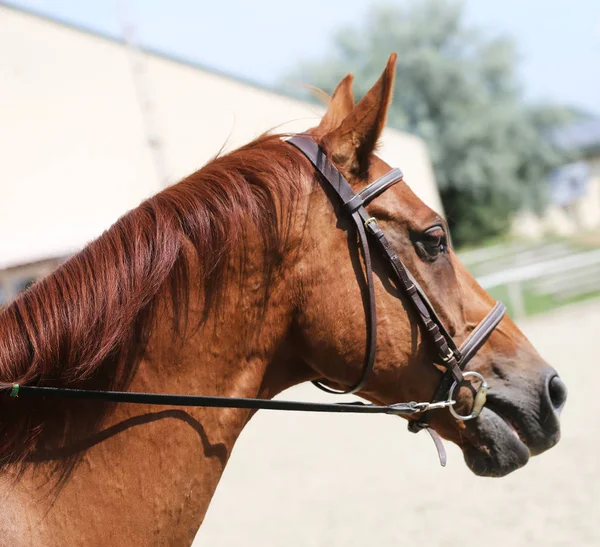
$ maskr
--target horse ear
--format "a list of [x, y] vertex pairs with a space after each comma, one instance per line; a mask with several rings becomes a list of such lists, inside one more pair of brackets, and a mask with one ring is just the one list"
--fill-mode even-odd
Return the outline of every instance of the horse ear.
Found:
[[368, 172], [370, 159], [385, 125], [388, 110], [392, 95], [397, 55], [393, 52], [389, 58], [385, 69], [379, 80], [375, 84], [352, 110], [339, 126], [323, 137], [322, 144], [331, 155], [332, 160], [343, 170], [354, 175], [363, 176]]
[[343, 78], [334, 91], [328, 105], [327, 111], [322, 118], [317, 130], [321, 134], [325, 134], [330, 132], [337, 128], [348, 115], [354, 107], [354, 100], [352, 88], [353, 78], [353, 74], [349, 74]]

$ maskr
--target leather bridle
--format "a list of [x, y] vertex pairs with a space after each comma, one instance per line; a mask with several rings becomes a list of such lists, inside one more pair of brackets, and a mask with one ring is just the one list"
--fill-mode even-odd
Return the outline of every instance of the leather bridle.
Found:
[[[353, 385], [347, 389], [339, 391], [328, 387], [319, 381], [312, 382], [319, 388], [329, 393], [343, 394], [356, 393], [364, 387], [374, 367], [377, 339], [376, 303], [375, 299], [372, 266], [369, 243], [369, 235], [384, 259], [391, 267], [400, 288], [410, 301], [436, 352], [437, 362], [447, 369], [443, 376], [431, 402], [451, 401], [454, 389], [465, 381], [465, 377], [476, 377], [482, 382], [476, 392], [472, 411], [468, 416], [458, 415], [450, 404], [450, 410], [456, 418], [464, 420], [477, 417], [485, 403], [487, 384], [482, 376], [475, 372], [463, 372], [466, 366], [498, 325], [506, 312], [505, 304], [498, 302], [458, 348], [422, 289], [401, 261], [375, 219], [366, 211], [365, 206], [392, 186], [403, 180], [403, 172], [396, 167], [355, 194], [349, 183], [328, 158], [325, 153], [312, 138], [306, 135], [297, 135], [287, 139], [287, 142], [299, 149], [310, 161], [338, 198], [344, 214], [351, 217], [357, 230], [359, 243], [363, 255], [367, 290], [366, 322], [367, 326], [367, 337], [364, 369], [361, 378]], [[409, 422], [409, 429], [414, 432], [429, 427], [427, 423], [428, 411], [418, 420]]]
[[[367, 213], [365, 206], [403, 178], [402, 170], [395, 168], [357, 193], [309, 135], [296, 135], [285, 140], [306, 156], [336, 195], [345, 214], [352, 218], [356, 228], [365, 266], [367, 291], [366, 321], [367, 338], [364, 370], [359, 380], [349, 388], [340, 391], [327, 387], [320, 381], [312, 382], [319, 388], [330, 393], [341, 394], [356, 393], [365, 386], [375, 365], [377, 338], [376, 305], [369, 240], [373, 241], [385, 261], [390, 265], [402, 291], [409, 299], [436, 352], [435, 362], [447, 368], [430, 402], [401, 402], [388, 405], [377, 405], [358, 402], [337, 404], [199, 395], [191, 395], [95, 390], [10, 383], [0, 384], [0, 393], [14, 397], [45, 397], [154, 405], [256, 409], [321, 412], [405, 415], [409, 417], [421, 414], [420, 418], [409, 421], [409, 430], [416, 432], [426, 428], [434, 440], [443, 466], [446, 461], [445, 453], [440, 439], [428, 423], [429, 411], [447, 407], [458, 420], [469, 420], [478, 416], [486, 401], [487, 382], [478, 372], [463, 372], [466, 366], [500, 322], [507, 308], [499, 301], [458, 348], [422, 289], [401, 261], [375, 219]], [[460, 415], [452, 408], [456, 402], [453, 398], [454, 390], [470, 376], [481, 381], [475, 392], [473, 407], [469, 415]]]

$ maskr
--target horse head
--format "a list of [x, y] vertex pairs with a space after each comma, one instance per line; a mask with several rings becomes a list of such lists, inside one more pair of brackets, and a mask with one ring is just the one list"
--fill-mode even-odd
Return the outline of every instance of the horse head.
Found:
[[[465, 370], [488, 384], [487, 403], [476, 419], [466, 421], [455, 417], [471, 413], [477, 391], [463, 381], [453, 394], [457, 401], [454, 413], [440, 410], [428, 413], [429, 424], [442, 436], [459, 445], [470, 468], [479, 475], [502, 476], [524, 465], [531, 455], [538, 454], [557, 444], [560, 434], [559, 415], [566, 398], [566, 389], [556, 372], [542, 358], [511, 319], [504, 317], [474, 355]], [[327, 189], [313, 194], [308, 215], [300, 284], [302, 305], [296, 325], [304, 344], [304, 359], [331, 388], [344, 391], [361, 379], [367, 342], [365, 328], [365, 291], [354, 223], [336, 196], [327, 195]], [[459, 344], [466, 340], [494, 306], [494, 302], [462, 264], [451, 247], [447, 224], [442, 216], [424, 204], [403, 180], [371, 200], [365, 210], [385, 236], [439, 318], [449, 336]], [[377, 405], [411, 400], [431, 401], [445, 370], [409, 296], [380, 252], [373, 249], [374, 288], [377, 311], [377, 342], [375, 364], [358, 393]], [[353, 98], [351, 74], [339, 82], [319, 126], [306, 132], [357, 194], [393, 168], [375, 154], [392, 97], [396, 57], [392, 54], [380, 79], [356, 105]]]

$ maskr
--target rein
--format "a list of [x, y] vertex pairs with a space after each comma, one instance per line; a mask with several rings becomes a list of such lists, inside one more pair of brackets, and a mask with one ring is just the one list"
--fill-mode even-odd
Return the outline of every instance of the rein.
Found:
[[0, 394], [8, 395], [14, 398], [21, 397], [46, 397], [79, 400], [92, 400], [106, 402], [195, 407], [235, 408], [241, 409], [339, 413], [369, 414], [410, 415], [417, 413], [453, 405], [456, 401], [446, 401], [442, 403], [412, 402], [387, 405], [374, 405], [359, 401], [346, 403], [321, 403], [311, 402], [210, 396], [133, 392], [93, 390], [12, 384], [1, 384], [0, 389]]
[[[327, 157], [323, 150], [308, 135], [297, 135], [286, 141], [301, 151], [309, 160], [338, 197], [345, 213], [351, 217], [355, 224], [364, 261], [368, 303], [366, 307], [367, 346], [362, 377], [348, 389], [340, 391], [328, 387], [318, 380], [312, 382], [322, 390], [334, 394], [356, 393], [364, 387], [375, 365], [377, 332], [375, 292], [369, 243], [369, 237], [374, 241], [382, 257], [388, 262], [401, 290], [409, 299], [437, 354], [435, 362], [447, 368], [431, 401], [397, 403], [389, 405], [377, 405], [360, 402], [338, 403], [322, 403], [248, 398], [94, 390], [14, 384], [0, 384], [0, 394], [16, 397], [46, 397], [107, 402], [190, 407], [205, 407], [361, 414], [382, 414], [411, 416], [420, 413], [420, 418], [409, 421], [409, 431], [416, 432], [426, 428], [434, 440], [442, 466], [446, 464], [446, 455], [440, 438], [427, 422], [429, 411], [448, 408], [455, 418], [463, 421], [477, 418], [486, 402], [487, 382], [478, 372], [463, 372], [466, 366], [500, 322], [507, 308], [499, 301], [458, 349], [421, 287], [403, 264], [373, 217], [367, 213], [365, 206], [386, 190], [403, 179], [402, 170], [395, 168], [357, 193]], [[467, 378], [476, 378], [481, 382], [475, 393], [473, 406], [470, 415], [460, 415], [452, 407], [457, 403], [452, 397], [457, 386], [465, 382]]]

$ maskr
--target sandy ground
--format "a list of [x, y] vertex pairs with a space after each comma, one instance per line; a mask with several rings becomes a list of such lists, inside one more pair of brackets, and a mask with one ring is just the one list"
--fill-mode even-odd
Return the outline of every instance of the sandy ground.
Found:
[[[563, 436], [557, 447], [530, 461], [526, 467], [503, 479], [485, 479], [474, 476], [465, 466], [460, 451], [447, 443], [449, 462], [445, 470], [439, 466], [434, 447], [427, 434], [410, 435], [400, 419], [384, 416], [347, 416], [262, 412], [251, 421], [239, 440], [194, 546], [236, 546], [287, 547], [403, 545], [442, 546], [600, 546], [600, 352], [600, 302], [596, 300], [521, 322], [521, 326], [544, 357], [558, 369], [569, 388], [570, 397], [563, 414]], [[308, 385], [285, 392], [284, 398], [326, 399]]]

